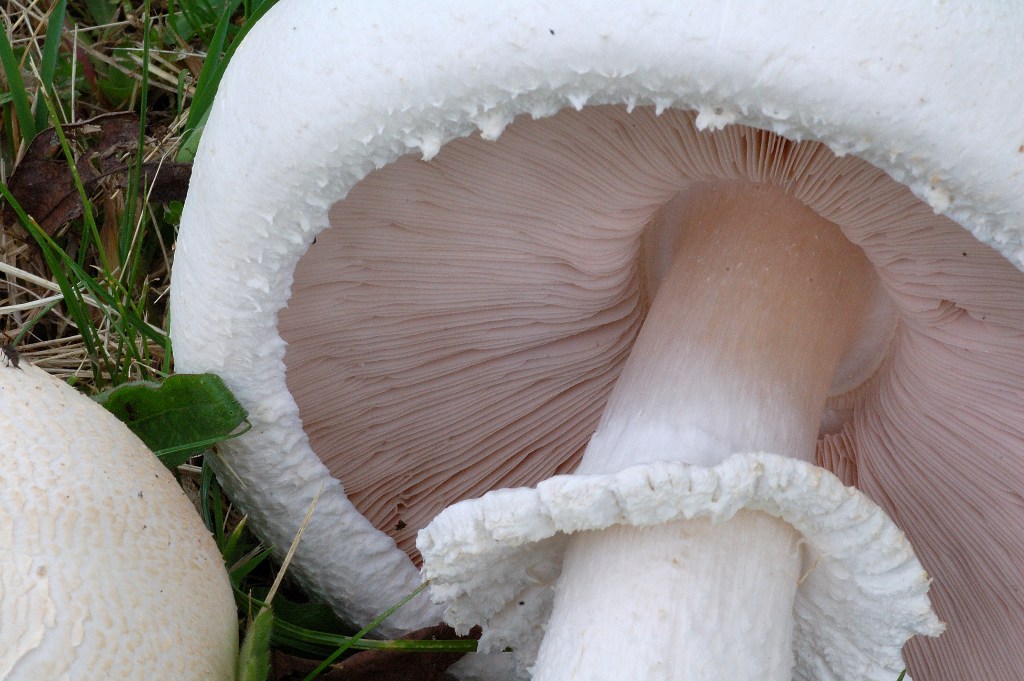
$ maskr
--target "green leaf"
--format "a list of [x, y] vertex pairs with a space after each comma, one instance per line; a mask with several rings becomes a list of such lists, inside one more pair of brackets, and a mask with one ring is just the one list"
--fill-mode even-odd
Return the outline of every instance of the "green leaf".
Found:
[[169, 468], [174, 469], [193, 456], [200, 454], [212, 445], [229, 438], [238, 426], [245, 421], [247, 414], [219, 377], [212, 374], [172, 375], [160, 383], [148, 381], [127, 383], [95, 396], [96, 400], [128, 426]]
[[270, 667], [270, 639], [274, 621], [273, 610], [265, 606], [248, 624], [243, 642], [239, 654], [236, 678], [240, 681], [266, 681], [269, 675]]

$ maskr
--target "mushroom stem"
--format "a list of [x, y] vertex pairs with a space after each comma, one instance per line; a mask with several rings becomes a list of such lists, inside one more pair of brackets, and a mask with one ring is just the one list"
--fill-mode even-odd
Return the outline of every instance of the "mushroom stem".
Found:
[[652, 307], [577, 471], [581, 473], [613, 472], [638, 463], [674, 460], [713, 467], [731, 453], [764, 450], [812, 461], [822, 412], [837, 365], [863, 328], [876, 281], [869, 261], [835, 226], [775, 187], [739, 183], [729, 186], [700, 186], [676, 197], [649, 227], [661, 243], [676, 243], [671, 266], [658, 287]]
[[[654, 242], [677, 244], [671, 266], [661, 283], [647, 319], [578, 470], [585, 473], [610, 473], [638, 463], [673, 460], [712, 467], [733, 453], [764, 450], [812, 461], [821, 416], [837, 366], [860, 332], [874, 283], [868, 261], [833, 225], [775, 187], [740, 185], [689, 190], [672, 202], [652, 224]], [[789, 679], [791, 664], [791, 608], [801, 565], [796, 533], [787, 524], [758, 512], [744, 512], [719, 525], [682, 521], [649, 528], [622, 527], [577, 535], [569, 543], [549, 625], [534, 670], [535, 680], [581, 678]], [[622, 629], [648, 632], [642, 640], [630, 640], [619, 662], [610, 661]], [[645, 598], [631, 597], [622, 585], [645, 590]], [[624, 625], [637, 619], [649, 623], [644, 629]]]
[[616, 526], [603, 531], [583, 533], [572, 538], [556, 593], [555, 605], [534, 671], [533, 681], [564, 679], [620, 679], [708, 681], [726, 679], [741, 681], [789, 681], [793, 664], [791, 614], [801, 566], [797, 532], [785, 522], [761, 512], [742, 511], [726, 523], [714, 524], [706, 520], [683, 521], [642, 528]]

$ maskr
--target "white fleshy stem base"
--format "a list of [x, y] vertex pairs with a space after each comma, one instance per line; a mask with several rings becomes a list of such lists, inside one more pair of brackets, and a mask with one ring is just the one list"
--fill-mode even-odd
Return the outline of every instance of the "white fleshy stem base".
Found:
[[650, 527], [617, 526], [572, 536], [548, 628], [533, 671], [533, 681], [561, 681], [572, 679], [619, 681], [623, 679], [709, 681], [790, 681], [793, 672], [792, 611], [802, 563], [798, 533], [786, 522], [761, 512], [743, 511], [730, 520], [715, 524], [706, 519], [677, 521]]

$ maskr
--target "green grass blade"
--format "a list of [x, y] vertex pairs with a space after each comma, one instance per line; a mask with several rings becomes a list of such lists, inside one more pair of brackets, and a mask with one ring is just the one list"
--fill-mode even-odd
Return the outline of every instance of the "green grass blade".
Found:
[[27, 334], [31, 332], [32, 328], [50, 313], [62, 300], [54, 300], [41, 307], [37, 312], [24, 323], [12, 343], [16, 347], [22, 344]]
[[218, 547], [225, 547], [224, 526], [224, 512], [220, 486], [208, 462], [204, 456], [201, 472], [200, 497], [201, 514], [208, 530], [213, 534]]
[[176, 3], [173, 7], [169, 7], [169, 12], [178, 11], [184, 19], [193, 34], [198, 34], [201, 29], [201, 22], [198, 16], [194, 10], [192, 2], [182, 2], [179, 7]]
[[20, 66], [14, 52], [7, 30], [6, 21], [0, 34], [0, 64], [3, 68], [16, 116], [21, 128], [21, 139], [26, 142], [30, 141], [35, 135], [37, 131], [32, 113], [30, 101], [21, 75]]
[[[398, 608], [423, 590], [422, 586], [391, 608], [363, 630], [352, 636], [312, 629], [296, 622], [303, 620], [302, 611], [308, 608], [324, 608], [322, 604], [311, 603], [301, 604], [279, 604], [276, 598], [274, 602], [275, 616], [272, 641], [275, 646], [302, 652], [310, 656], [319, 657], [335, 653], [338, 649], [371, 650], [386, 650], [408, 652], [449, 652], [468, 653], [477, 651], [477, 641], [472, 639], [437, 640], [433, 639], [411, 640], [400, 639], [388, 640], [368, 639], [363, 637]], [[266, 601], [241, 590], [236, 586], [234, 591], [240, 610], [250, 611], [270, 606]], [[260, 560], [265, 559], [267, 552], [260, 554]], [[336, 657], [327, 663], [332, 665]]]
[[154, 454], [170, 468], [175, 468], [195, 456], [195, 450], [205, 450], [224, 441], [234, 439], [243, 435], [251, 429], [251, 424], [247, 424], [243, 430], [226, 436], [209, 438], [191, 441], [178, 445], [153, 450]]
[[143, 33], [138, 141], [134, 151], [134, 158], [129, 174], [125, 206], [119, 227], [118, 242], [118, 259], [120, 266], [120, 283], [126, 290], [130, 290], [138, 275], [137, 269], [141, 260], [140, 255], [144, 239], [144, 210], [138, 213], [136, 207], [140, 188], [145, 145], [145, 134], [147, 119], [151, 40], [152, 30], [150, 12], [150, 1], [146, 0], [143, 7]]
[[328, 650], [333, 652], [342, 646], [358, 650], [386, 650], [408, 652], [456, 652], [469, 653], [477, 651], [477, 641], [470, 639], [436, 640], [432, 639], [418, 640], [380, 640], [315, 631], [292, 623], [279, 615], [275, 622], [273, 642], [279, 646], [292, 649], [313, 656], [322, 656]]
[[[233, 2], [221, 18], [207, 57], [199, 77], [186, 122], [177, 160], [184, 162], [191, 161], [194, 157], [202, 130], [209, 115], [215, 95], [226, 68], [238, 46], [250, 30], [278, 0], [262, 0], [262, 2], [254, 2], [252, 10], [229, 46], [221, 54], [231, 16], [239, 2]], [[214, 46], [220, 46], [218, 50], [214, 52]]]
[[215, 74], [222, 59], [225, 51], [228, 30], [231, 24], [231, 16], [237, 7], [239, 0], [229, 6], [218, 22], [211, 41], [207, 46], [207, 56], [200, 71], [185, 127], [187, 131], [195, 126], [208, 109], [212, 99], [212, 94], [206, 94], [211, 89], [216, 90]]
[[64, 267], [61, 256], [70, 259], [24, 211], [5, 183], [0, 182], [0, 192], [14, 211], [23, 225], [38, 243], [44, 258], [64, 298], [65, 305], [74, 324], [78, 327], [91, 359], [91, 367], [95, 382], [99, 383], [102, 378], [97, 358], [101, 357], [98, 351], [99, 345], [95, 330], [91, 322], [80, 288], [71, 284]]
[[48, 93], [41, 93], [53, 124], [53, 130], [57, 137], [76, 190], [82, 203], [83, 212], [82, 216], [85, 227], [83, 231], [83, 243], [80, 249], [80, 256], [84, 259], [90, 240], [96, 248], [103, 271], [108, 273], [112, 271], [106, 257], [99, 231], [92, 208], [92, 204], [86, 191], [74, 157], [74, 153], [67, 139], [66, 135], [57, 115], [57, 111]]
[[354, 635], [351, 639], [340, 646], [306, 677], [304, 681], [312, 681], [326, 670], [356, 642], [360, 640], [371, 631], [409, 601], [427, 588], [428, 583], [424, 582], [415, 590], [376, 618]]
[[181, 119], [183, 115], [185, 103], [185, 96], [187, 77], [188, 72], [185, 70], [181, 70], [178, 74], [177, 78], [176, 93], [176, 102], [175, 119]]
[[226, 538], [224, 544], [220, 548], [221, 553], [225, 561], [226, 565], [230, 566], [239, 561], [239, 547], [248, 524], [247, 515], [243, 517], [232, 532]]
[[274, 619], [273, 610], [266, 606], [249, 622], [239, 654], [236, 676], [237, 681], [266, 681], [270, 672], [270, 642]]
[[0, 183], [0, 192], [10, 205], [25, 228], [39, 245], [47, 265], [64, 298], [64, 303], [73, 322], [81, 334], [89, 354], [96, 387], [103, 385], [103, 370], [116, 379], [119, 373], [103, 346], [85, 299], [86, 294], [90, 295], [99, 305], [104, 316], [132, 356], [138, 358], [134, 342], [138, 335], [161, 346], [167, 341], [160, 331], [149, 324], [91, 276], [35, 223], [25, 212], [5, 184]]
[[[57, 61], [62, 35], [62, 31], [66, 12], [67, 0], [58, 0], [50, 14], [43, 46], [41, 63], [39, 68], [40, 86], [43, 92], [53, 92], [53, 82], [56, 70]], [[48, 111], [43, 99], [39, 98], [36, 103], [34, 124], [36, 130], [41, 130], [47, 127]]]
[[[60, 123], [50, 97], [44, 92], [44, 98], [75, 187], [83, 206], [83, 241], [79, 249], [80, 262], [70, 257], [32, 221], [24, 225], [42, 248], [52, 256], [48, 263], [61, 287], [69, 313], [82, 334], [93, 361], [94, 377], [98, 388], [103, 382], [97, 358], [115, 383], [123, 379], [120, 367], [125, 369], [133, 363], [145, 364], [143, 355], [135, 343], [140, 337], [161, 346], [167, 343], [165, 335], [142, 319], [141, 315], [128, 305], [131, 300], [130, 289], [112, 275], [115, 271], [107, 257], [88, 195], [76, 165], [73, 152]], [[113, 359], [103, 348], [97, 331], [91, 323], [83, 296], [86, 291], [102, 305], [101, 311], [117, 335], [116, 352]], [[107, 286], [102, 285], [83, 268], [85, 254], [91, 242], [95, 249], [101, 266], [101, 273]], [[67, 279], [65, 271], [71, 275], [76, 285], [65, 290], [60, 277]]]
[[[239, 597], [244, 595], [239, 591], [242, 581], [254, 570], [271, 557], [273, 551], [269, 548], [263, 548], [253, 551], [228, 566], [229, 578], [236, 592], [236, 601], [239, 601]], [[245, 602], [244, 596], [239, 602]]]
[[[216, 6], [205, 0], [191, 0], [187, 2], [182, 2], [178, 8], [181, 15], [185, 20], [192, 34], [200, 38], [207, 45], [213, 42], [211, 26], [216, 30], [215, 24], [219, 18], [225, 11], [224, 0], [220, 0], [220, 6]], [[229, 7], [227, 11], [234, 13]]]

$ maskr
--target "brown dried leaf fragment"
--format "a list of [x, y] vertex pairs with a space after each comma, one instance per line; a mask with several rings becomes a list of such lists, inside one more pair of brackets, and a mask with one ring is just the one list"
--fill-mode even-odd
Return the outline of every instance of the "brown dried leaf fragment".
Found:
[[[83, 204], [54, 127], [37, 134], [10, 178], [9, 189], [28, 214], [51, 236], [70, 221], [83, 214]], [[102, 115], [63, 128], [76, 160], [75, 165], [87, 194], [92, 196], [102, 186], [108, 196], [126, 188], [137, 143], [139, 120], [134, 113], [123, 112]], [[155, 204], [184, 199], [191, 172], [190, 164], [149, 162], [142, 165], [145, 185], [150, 188], [150, 200]], [[6, 204], [3, 208], [5, 223], [15, 223], [12, 212]]]

